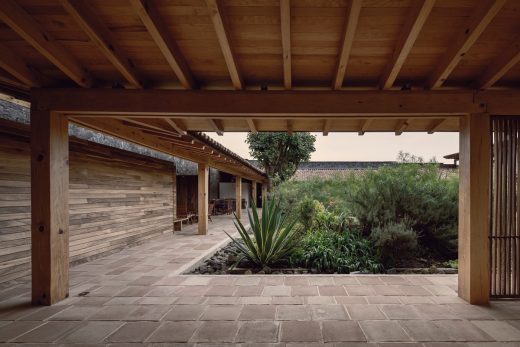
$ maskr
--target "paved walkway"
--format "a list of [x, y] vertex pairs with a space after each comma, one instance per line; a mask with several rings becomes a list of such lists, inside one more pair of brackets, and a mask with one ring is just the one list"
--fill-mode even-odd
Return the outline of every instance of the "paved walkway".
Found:
[[135, 347], [167, 344], [182, 346], [322, 346], [438, 346], [468, 347], [473, 346], [520, 346], [520, 302], [496, 302], [487, 307], [470, 306], [456, 296], [456, 276], [415, 275], [405, 276], [302, 275], [286, 276], [191, 276], [178, 274], [226, 238], [223, 230], [234, 231], [230, 218], [220, 217], [210, 224], [210, 234], [206, 237], [195, 235], [195, 225], [174, 236], [166, 235], [144, 244], [71, 269], [71, 297], [52, 307], [33, 307], [29, 305], [29, 284], [23, 283], [0, 291], [0, 342], [18, 346], [23, 345], [130, 345]]

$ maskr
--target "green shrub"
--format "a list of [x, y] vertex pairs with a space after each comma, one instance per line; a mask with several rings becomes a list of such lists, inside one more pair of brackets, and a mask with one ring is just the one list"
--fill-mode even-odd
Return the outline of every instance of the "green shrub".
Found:
[[298, 234], [295, 220], [289, 220], [274, 200], [266, 200], [263, 206], [261, 218], [259, 218], [255, 203], [253, 203], [252, 209], [248, 210], [248, 216], [250, 224], [250, 229], [246, 229], [240, 220], [235, 216], [234, 223], [240, 235], [242, 242], [240, 242], [227, 233], [239, 250], [240, 254], [237, 263], [244, 259], [246, 259], [260, 268], [272, 265], [277, 262], [288, 258], [296, 246], [298, 238]]
[[319, 230], [309, 231], [301, 241], [299, 246], [295, 251], [291, 257], [291, 263], [296, 266], [301, 266], [313, 269], [317, 272], [334, 273], [349, 273], [353, 271], [376, 272], [380, 270], [380, 265], [372, 251], [372, 248], [368, 240], [364, 239], [360, 234], [354, 231], [338, 232], [326, 229], [317, 229]]
[[403, 261], [408, 260], [414, 256], [417, 246], [417, 233], [403, 222], [399, 223], [390, 223], [381, 227], [377, 227], [372, 230], [371, 237], [378, 256], [385, 268], [389, 268], [398, 266], [403, 263]]

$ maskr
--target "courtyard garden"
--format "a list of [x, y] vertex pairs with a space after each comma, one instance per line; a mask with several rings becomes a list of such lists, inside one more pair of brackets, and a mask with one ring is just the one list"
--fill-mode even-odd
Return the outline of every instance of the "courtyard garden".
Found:
[[240, 236], [231, 238], [231, 243], [195, 269], [193, 273], [256, 273], [260, 274], [281, 273], [423, 273], [453, 273], [457, 269], [458, 177], [456, 173], [446, 174], [436, 162], [424, 162], [419, 158], [401, 153], [398, 163], [385, 166], [377, 170], [325, 179], [317, 178], [307, 181], [286, 180], [273, 186], [261, 213], [254, 209], [248, 211], [250, 224], [247, 228], [238, 220], [234, 221]]

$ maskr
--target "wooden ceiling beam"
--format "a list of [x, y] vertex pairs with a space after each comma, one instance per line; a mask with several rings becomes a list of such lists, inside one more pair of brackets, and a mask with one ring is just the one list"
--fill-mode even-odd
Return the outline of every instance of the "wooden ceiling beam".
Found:
[[149, 0], [130, 0], [133, 7], [152, 38], [179, 80], [182, 86], [187, 89], [194, 89], [198, 87], [196, 80], [180, 49], [175, 41], [170, 34], [168, 29], [155, 5]]
[[345, 28], [343, 34], [342, 44], [337, 64], [335, 76], [333, 85], [333, 89], [341, 89], [343, 83], [348, 62], [357, 26], [362, 5], [362, 0], [351, 0], [349, 3], [347, 12]]
[[12, 29], [40, 53], [61, 70], [66, 75], [82, 87], [91, 87], [93, 83], [92, 79], [75, 58], [47, 32], [40, 26], [38, 22], [29, 15], [22, 7], [12, 0], [3, 0], [0, 9], [0, 19]]
[[513, 67], [520, 62], [520, 36], [518, 36], [505, 50], [500, 52], [499, 56], [492, 62], [480, 77], [477, 82], [477, 88], [482, 89], [486, 89], [491, 87], [501, 78]]
[[329, 133], [331, 128], [332, 122], [332, 120], [330, 119], [325, 119], [323, 123], [323, 136], [328, 136]]
[[399, 136], [406, 130], [409, 125], [409, 120], [407, 119], [399, 119], [396, 124], [395, 131], [395, 135], [398, 136]]
[[61, 5], [72, 17], [83, 31], [98, 48], [107, 60], [114, 66], [133, 88], [143, 88], [143, 83], [141, 82], [137, 72], [131, 61], [125, 57], [116, 40], [114, 40], [109, 30], [102, 21], [98, 14], [94, 12], [89, 4], [87, 0], [60, 0]]
[[6, 71], [14, 77], [20, 82], [24, 85], [28, 87], [41, 87], [41, 82], [36, 75], [33, 70], [30, 69], [25, 62], [22, 61], [11, 49], [0, 43], [0, 52], [2, 52], [0, 55], [0, 67]]
[[178, 133], [182, 135], [186, 135], [187, 133], [187, 128], [182, 120], [178, 119], [166, 118], [163, 119], [168, 123], [170, 127], [176, 131]]
[[365, 119], [363, 120], [362, 120], [358, 133], [359, 136], [363, 136], [370, 126], [370, 125], [372, 121], [371, 119]]
[[283, 61], [283, 65], [284, 85], [285, 89], [291, 89], [292, 85], [291, 48], [291, 0], [280, 0], [280, 10], [281, 32], [282, 41]]
[[258, 133], [257, 126], [254, 119], [248, 118], [246, 120], [248, 124], [248, 126], [250, 130], [250, 132], [254, 133]]
[[447, 120], [443, 118], [441, 119], [433, 119], [428, 127], [427, 133], [430, 134], [432, 134], [437, 131], [442, 124]]
[[448, 78], [451, 73], [469, 50], [487, 27], [503, 6], [507, 0], [485, 0], [477, 2], [477, 7], [472, 14], [461, 28], [460, 32], [456, 35], [451, 45], [446, 51], [441, 60], [429, 78], [426, 83], [426, 89], [432, 89], [439, 88]]
[[392, 58], [386, 67], [380, 81], [380, 89], [390, 89], [393, 85], [417, 38], [427, 19], [435, 3], [435, 0], [413, 0], [413, 6], [407, 15], [406, 21], [402, 29], [401, 34], [394, 50]]
[[223, 125], [221, 120], [215, 119], [209, 119], [207, 120], [210, 125], [210, 126], [219, 136], [223, 136], [224, 130]]
[[231, 78], [232, 83], [235, 89], [239, 90], [244, 89], [244, 84], [238, 68], [237, 62], [233, 52], [226, 24], [222, 13], [222, 9], [219, 0], [206, 0], [207, 7], [208, 7], [217, 37], [219, 43]]

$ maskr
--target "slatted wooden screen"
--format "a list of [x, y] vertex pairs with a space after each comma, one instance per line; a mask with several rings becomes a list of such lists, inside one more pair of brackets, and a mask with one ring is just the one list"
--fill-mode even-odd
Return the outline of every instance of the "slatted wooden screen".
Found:
[[491, 226], [490, 235], [491, 279], [491, 296], [504, 298], [520, 297], [520, 193], [519, 189], [520, 157], [520, 117], [493, 117], [491, 122], [492, 136], [492, 163]]

